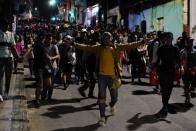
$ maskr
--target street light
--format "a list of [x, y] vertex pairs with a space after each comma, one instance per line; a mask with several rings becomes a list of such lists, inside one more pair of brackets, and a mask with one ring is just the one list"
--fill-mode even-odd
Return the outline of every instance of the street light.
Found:
[[50, 0], [49, 3], [50, 6], [54, 6], [56, 4], [56, 0]]
[[56, 17], [54, 15], [52, 18], [51, 16], [51, 21], [56, 21]]

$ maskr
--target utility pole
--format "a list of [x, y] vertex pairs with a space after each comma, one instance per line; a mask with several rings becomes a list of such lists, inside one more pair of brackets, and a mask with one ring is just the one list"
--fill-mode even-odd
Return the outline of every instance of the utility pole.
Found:
[[190, 0], [188, 0], [188, 5], [187, 3], [188, 9], [187, 14], [188, 12], [187, 16], [188, 14], [188, 21], [187, 19], [188, 28], [189, 36], [190, 34], [190, 29], [191, 31], [190, 26], [190, 16], [191, 18], [190, 13]]
[[107, 19], [108, 5], [108, 0], [105, 0], [104, 3], [105, 7], [104, 5], [104, 26], [106, 29], [107, 25]]

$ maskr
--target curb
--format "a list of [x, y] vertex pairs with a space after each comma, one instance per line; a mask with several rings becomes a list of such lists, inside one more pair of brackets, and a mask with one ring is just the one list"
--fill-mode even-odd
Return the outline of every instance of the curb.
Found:
[[[13, 99], [13, 106], [12, 115], [11, 122], [12, 120], [11, 127], [11, 131], [28, 131], [30, 130], [29, 125], [28, 112], [27, 103], [27, 99], [25, 89], [24, 78], [24, 74], [23, 72], [19, 72], [16, 76], [14, 92]], [[21, 63], [19, 63], [18, 67], [22, 69], [23, 69], [24, 65]]]

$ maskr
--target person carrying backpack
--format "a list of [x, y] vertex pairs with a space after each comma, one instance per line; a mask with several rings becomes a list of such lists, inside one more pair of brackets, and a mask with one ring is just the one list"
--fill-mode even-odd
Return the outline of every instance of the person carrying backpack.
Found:
[[62, 70], [63, 74], [63, 79], [64, 89], [65, 91], [68, 87], [70, 83], [71, 79], [71, 75], [73, 67], [76, 63], [75, 49], [74, 48], [72, 44], [73, 44], [72, 37], [69, 35], [68, 35], [64, 37], [63, 42], [63, 43], [59, 45], [59, 51], [60, 57], [59, 68]]

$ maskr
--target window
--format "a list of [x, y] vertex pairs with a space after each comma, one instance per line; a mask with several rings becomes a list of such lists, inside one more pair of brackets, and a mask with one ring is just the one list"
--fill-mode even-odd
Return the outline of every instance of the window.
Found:
[[157, 30], [160, 31], [164, 31], [164, 17], [161, 17], [157, 18]]

